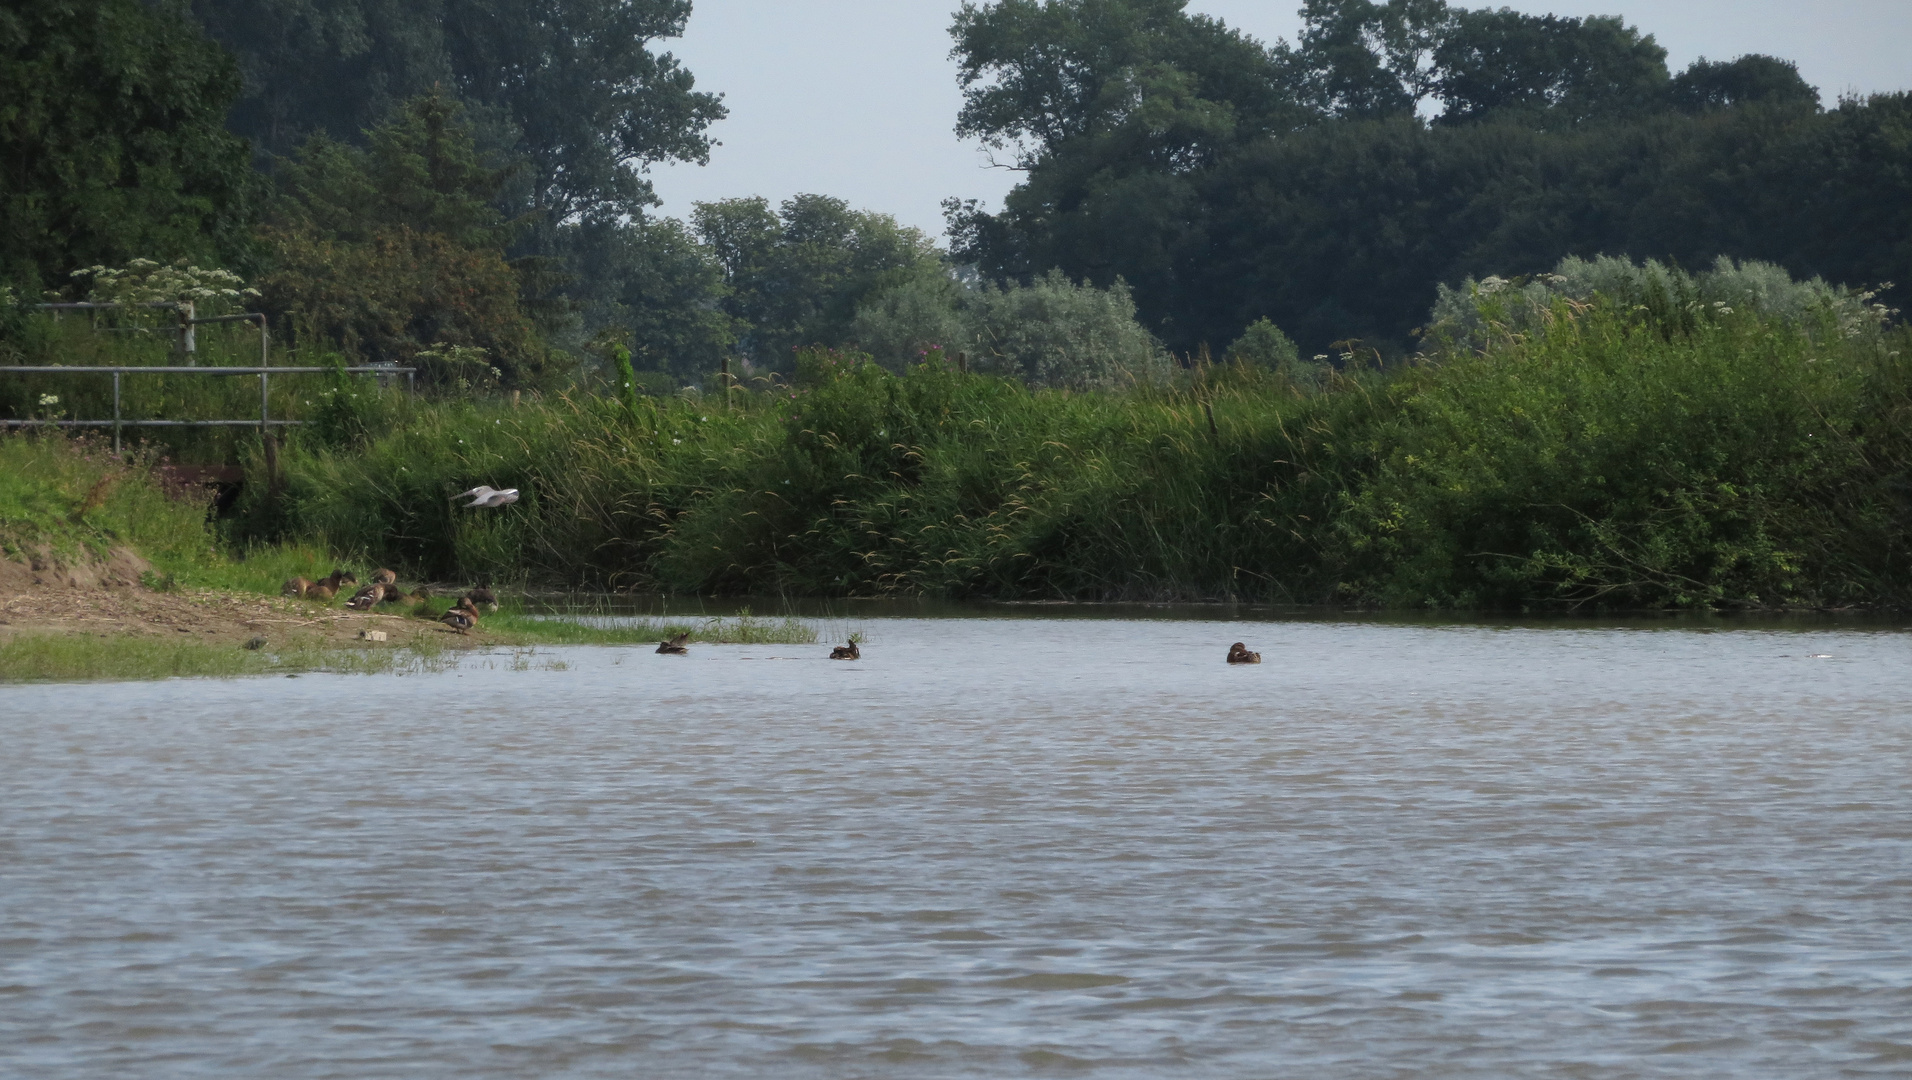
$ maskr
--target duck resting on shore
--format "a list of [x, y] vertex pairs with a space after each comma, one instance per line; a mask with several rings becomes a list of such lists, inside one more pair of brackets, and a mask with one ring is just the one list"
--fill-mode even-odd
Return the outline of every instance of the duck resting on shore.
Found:
[[1225, 661], [1230, 664], [1256, 664], [1261, 663], [1262, 658], [1260, 653], [1249, 651], [1241, 641], [1231, 644]]
[[374, 582], [359, 589], [348, 602], [348, 606], [356, 610], [369, 611], [384, 599], [391, 587], [379, 582]]
[[397, 580], [395, 572], [385, 568], [381, 568], [373, 572], [371, 581], [378, 584], [395, 585]]
[[465, 598], [483, 610], [495, 613], [498, 609], [498, 602], [495, 592], [490, 588], [483, 585], [478, 585], [465, 594]]
[[687, 645], [691, 636], [687, 632], [676, 635], [668, 640], [661, 642], [656, 650], [658, 654], [684, 655], [688, 653]]
[[478, 625], [479, 613], [468, 599], [461, 598], [457, 606], [448, 611], [438, 620], [462, 635], [468, 635], [470, 631]]
[[[351, 572], [336, 568], [332, 574], [315, 582], [303, 577], [296, 577], [284, 583], [281, 595], [303, 598], [318, 598], [328, 600], [335, 594], [342, 583], [357, 584], [357, 579]], [[313, 597], [313, 589], [322, 587], [328, 590], [324, 597]]]
[[857, 641], [853, 637], [846, 645], [833, 648], [830, 654], [830, 660], [860, 660], [860, 652]]

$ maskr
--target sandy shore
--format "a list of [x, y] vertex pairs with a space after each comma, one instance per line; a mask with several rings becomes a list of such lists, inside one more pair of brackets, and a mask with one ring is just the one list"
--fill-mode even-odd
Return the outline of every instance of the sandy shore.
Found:
[[443, 645], [484, 644], [482, 629], [465, 638], [438, 624], [403, 614], [365, 613], [295, 599], [191, 589], [157, 591], [141, 585], [141, 574], [151, 568], [136, 556], [121, 550], [105, 563], [73, 566], [42, 557], [26, 563], [0, 558], [0, 641], [27, 634], [76, 634], [106, 636], [189, 635], [199, 641], [239, 645], [259, 636], [276, 645], [296, 640], [304, 644], [358, 644], [363, 631], [385, 631], [394, 645], [421, 633], [430, 633]]

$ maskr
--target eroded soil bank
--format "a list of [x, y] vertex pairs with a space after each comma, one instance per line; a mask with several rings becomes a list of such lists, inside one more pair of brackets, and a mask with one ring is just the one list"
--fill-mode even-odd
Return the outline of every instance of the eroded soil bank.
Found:
[[21, 636], [57, 634], [142, 637], [188, 635], [201, 642], [239, 646], [261, 636], [273, 647], [288, 644], [342, 648], [364, 646], [363, 631], [384, 631], [391, 645], [401, 645], [429, 633], [438, 645], [481, 645], [488, 642], [482, 626], [467, 637], [430, 621], [403, 614], [358, 611], [287, 598], [189, 588], [155, 589], [147, 586], [152, 567], [143, 559], [122, 547], [100, 561], [61, 560], [49, 554], [33, 555], [26, 562], [0, 558], [0, 644]]

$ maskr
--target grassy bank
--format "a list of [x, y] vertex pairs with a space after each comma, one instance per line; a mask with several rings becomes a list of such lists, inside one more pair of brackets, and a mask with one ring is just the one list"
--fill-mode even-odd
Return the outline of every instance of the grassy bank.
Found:
[[[1912, 600], [1912, 364], [1906, 330], [1858, 332], [1829, 320], [1778, 320], [1720, 305], [1677, 311], [1563, 300], [1514, 324], [1476, 323], [1465, 347], [1432, 342], [1414, 363], [1379, 372], [1351, 362], [1322, 382], [1234, 366], [1196, 366], [1167, 383], [1111, 393], [1036, 391], [1010, 380], [963, 373], [937, 356], [903, 376], [840, 354], [809, 353], [792, 380], [759, 380], [730, 394], [615, 397], [588, 390], [518, 400], [417, 400], [363, 378], [331, 377], [288, 407], [311, 420], [268, 456], [256, 434], [234, 436], [228, 455], [247, 469], [243, 496], [214, 535], [201, 526], [201, 506], [155, 512], [164, 485], [130, 482], [152, 459], [114, 464], [91, 442], [0, 483], [0, 544], [25, 535], [99, 548], [116, 539], [146, 553], [160, 576], [189, 586], [271, 593], [290, 576], [390, 564], [408, 580], [715, 594], [1097, 599], [1209, 599], [1459, 608], [1903, 606]], [[517, 642], [645, 640], [669, 628], [562, 628], [512, 616], [485, 624]], [[464, 511], [447, 497], [479, 483], [521, 489], [521, 502], [493, 511]], [[0, 453], [9, 475], [59, 440], [13, 439]], [[102, 495], [90, 485], [119, 470]]]
[[[525, 615], [507, 592], [503, 611], [487, 614], [473, 637], [452, 637], [434, 622], [452, 601], [442, 596], [406, 610], [361, 618], [390, 633], [389, 643], [358, 642], [332, 618], [339, 606], [277, 599], [281, 582], [293, 576], [321, 577], [336, 565], [354, 566], [367, 579], [372, 565], [339, 558], [312, 544], [227, 546], [209, 522], [206, 489], [171, 484], [151, 453], [114, 456], [102, 441], [50, 433], [0, 436], [0, 608], [0, 681], [117, 679], [284, 674], [319, 671], [367, 674], [442, 670], [474, 647], [510, 647], [514, 662], [546, 666], [559, 661], [529, 658], [538, 645], [647, 645], [682, 632], [703, 643], [815, 643], [815, 628], [795, 620], [741, 616], [727, 619], [577, 620]], [[264, 634], [262, 648], [245, 645]]]
[[[964, 374], [937, 359], [901, 377], [848, 357], [810, 356], [792, 384], [731, 395], [622, 401], [580, 393], [525, 404], [368, 401], [352, 435], [310, 433], [280, 455], [282, 474], [270, 485], [257, 455], [239, 527], [243, 536], [376, 554], [433, 577], [531, 580], [589, 588], [649, 588], [700, 593], [1106, 599], [1212, 598], [1474, 608], [1903, 605], [1908, 599], [1909, 337], [1904, 331], [1865, 334], [1717, 309], [1669, 322], [1621, 305], [1560, 303], [1545, 332], [1497, 333], [1483, 349], [1437, 349], [1403, 369], [1336, 374], [1325, 389], [1303, 389], [1279, 375], [1231, 367], [1198, 367], [1171, 384], [1106, 395], [1032, 391], [1012, 381]], [[522, 502], [498, 511], [460, 511], [446, 497], [478, 483], [521, 488]]]

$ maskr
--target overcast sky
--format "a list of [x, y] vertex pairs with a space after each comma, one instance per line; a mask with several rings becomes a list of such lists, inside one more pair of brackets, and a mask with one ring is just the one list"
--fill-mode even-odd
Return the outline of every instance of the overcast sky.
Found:
[[[959, 142], [952, 132], [960, 101], [947, 31], [957, 0], [696, 0], [685, 38], [661, 43], [696, 74], [699, 89], [723, 92], [731, 116], [713, 129], [719, 141], [708, 166], [665, 166], [652, 173], [665, 215], [686, 216], [696, 201], [757, 194], [778, 201], [800, 192], [830, 194], [942, 235], [941, 201], [948, 196], [983, 199], [993, 209], [1015, 181], [1015, 173], [990, 168], [975, 144]], [[1668, 64], [1675, 72], [1702, 55], [1718, 61], [1757, 51], [1793, 60], [1830, 105], [1841, 95], [1912, 89], [1912, 0], [1625, 0], [1588, 7], [1521, 1], [1506, 5], [1532, 14], [1621, 14], [1669, 50]], [[1300, 0], [1191, 0], [1190, 9], [1215, 16], [1267, 42], [1295, 36]]]

